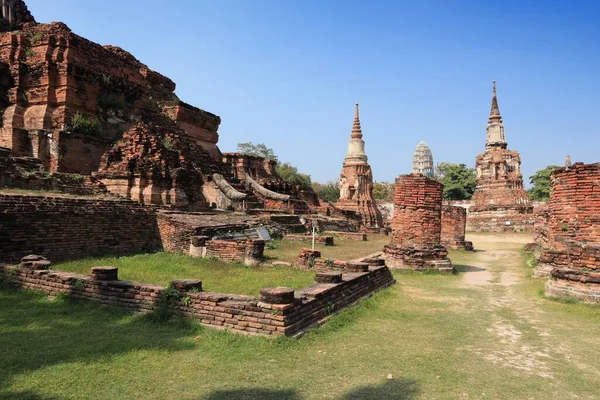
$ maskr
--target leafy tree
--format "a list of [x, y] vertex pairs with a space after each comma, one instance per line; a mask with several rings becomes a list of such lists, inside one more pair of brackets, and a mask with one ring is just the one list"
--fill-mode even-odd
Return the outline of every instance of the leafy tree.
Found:
[[375, 199], [380, 201], [391, 202], [393, 201], [394, 189], [395, 186], [394, 183], [386, 182], [374, 182], [373, 187], [373, 195]]
[[537, 201], [545, 201], [549, 200], [550, 184], [550, 176], [553, 169], [560, 167], [557, 165], [549, 165], [543, 169], [538, 171], [533, 175], [529, 177], [531, 185], [533, 185], [528, 191], [531, 199]]
[[338, 182], [334, 181], [330, 181], [324, 184], [314, 182], [312, 185], [313, 191], [317, 193], [321, 198], [329, 202], [335, 203], [339, 199], [340, 193]]
[[286, 182], [293, 184], [300, 185], [301, 188], [306, 190], [311, 188], [311, 179], [310, 175], [304, 174], [299, 173], [296, 167], [293, 166], [289, 163], [283, 163], [285, 164], [278, 165], [276, 170], [280, 177]]
[[253, 156], [257, 156], [273, 160], [277, 162], [279, 161], [273, 149], [269, 148], [263, 143], [255, 144], [251, 142], [246, 142], [242, 143], [237, 143], [237, 151], [240, 153]]
[[444, 200], [467, 200], [471, 198], [476, 188], [475, 177], [476, 179], [476, 173], [474, 168], [469, 168], [464, 164], [458, 164], [446, 162], [441, 162], [436, 166], [435, 177], [444, 185], [443, 194]]

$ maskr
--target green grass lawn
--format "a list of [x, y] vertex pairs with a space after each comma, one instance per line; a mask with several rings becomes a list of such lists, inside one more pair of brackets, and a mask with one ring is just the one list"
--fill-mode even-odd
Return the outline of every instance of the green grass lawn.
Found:
[[173, 279], [200, 279], [203, 283], [203, 290], [208, 291], [258, 296], [260, 288], [272, 286], [288, 286], [297, 289], [305, 287], [313, 283], [314, 279], [314, 273], [310, 271], [303, 271], [291, 267], [257, 266], [249, 267], [239, 263], [227, 263], [217, 260], [193, 258], [185, 255], [160, 252], [158, 253], [129, 256], [86, 259], [54, 264], [51, 268], [58, 270], [88, 274], [92, 266], [118, 266], [120, 279], [153, 284], [168, 285]]
[[[376, 235], [368, 235], [368, 241], [357, 241], [333, 235], [335, 245], [330, 247], [316, 243], [315, 248], [321, 251], [323, 258], [337, 259], [342, 260], [350, 260], [356, 258], [363, 257], [382, 250], [384, 245], [389, 244], [390, 240], [390, 236]], [[302, 248], [311, 248], [311, 241], [274, 240], [267, 244], [265, 251], [265, 256], [268, 261], [284, 261], [293, 263]]]
[[479, 252], [450, 252], [460, 271], [457, 275], [425, 275], [411, 272], [394, 274], [398, 283], [336, 316], [323, 326], [310, 331], [302, 338], [250, 338], [197, 326], [187, 319], [160, 325], [143, 316], [89, 302], [60, 298], [53, 301], [38, 293], [0, 288], [0, 398], [55, 399], [167, 399], [495, 399], [598, 399], [600, 346], [600, 308], [579, 304], [566, 304], [546, 299], [539, 295], [545, 280], [527, 278], [532, 267], [527, 266], [521, 238], [514, 235], [469, 235]]

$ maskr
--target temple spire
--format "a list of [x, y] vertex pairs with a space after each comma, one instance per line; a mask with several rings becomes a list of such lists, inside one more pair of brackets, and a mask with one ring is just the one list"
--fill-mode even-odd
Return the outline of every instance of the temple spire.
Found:
[[362, 139], [362, 132], [359, 117], [359, 105], [357, 102], [355, 105], [354, 119], [352, 131], [351, 136], [352, 139]]
[[499, 109], [496, 92], [496, 83], [497, 82], [493, 81], [493, 85], [492, 102], [489, 120], [490, 122], [495, 121], [502, 122], [502, 120]]

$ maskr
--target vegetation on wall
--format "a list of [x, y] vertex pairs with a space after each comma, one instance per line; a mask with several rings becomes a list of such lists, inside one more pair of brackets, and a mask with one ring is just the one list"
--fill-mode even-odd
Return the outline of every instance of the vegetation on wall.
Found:
[[330, 181], [323, 184], [316, 182], [312, 183], [312, 187], [313, 191], [319, 195], [323, 200], [334, 203], [337, 202], [340, 196], [340, 190], [337, 181]]
[[93, 136], [98, 137], [102, 137], [102, 128], [99, 123], [95, 119], [87, 117], [86, 115], [78, 112], [72, 116], [70, 123], [70, 127], [72, 132], [74, 133]]

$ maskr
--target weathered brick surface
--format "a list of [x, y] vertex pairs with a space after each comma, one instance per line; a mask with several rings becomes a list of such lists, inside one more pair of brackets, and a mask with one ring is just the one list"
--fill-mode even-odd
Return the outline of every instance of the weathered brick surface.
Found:
[[543, 249], [550, 249], [550, 238], [549, 225], [550, 211], [547, 203], [542, 203], [534, 206], [534, 235], [536, 244], [538, 245]]
[[[569, 167], [555, 169], [551, 176], [551, 189], [548, 210], [547, 246], [540, 256], [538, 270], [550, 270], [553, 282], [547, 285], [548, 294], [556, 294], [560, 292], [567, 295], [576, 295], [587, 301], [600, 301], [597, 295], [600, 291], [600, 163], [592, 164], [576, 163]], [[581, 295], [587, 290], [589, 296]]]
[[0, 261], [13, 262], [30, 253], [43, 254], [54, 260], [61, 260], [97, 256], [150, 252], [160, 248], [155, 214], [153, 210], [127, 200], [72, 198], [46, 196], [0, 195]]
[[329, 232], [323, 232], [325, 233], [334, 234], [341, 237], [348, 239], [359, 241], [367, 241], [368, 235], [367, 237], [367, 233], [363, 232], [350, 232], [336, 231], [333, 231]]
[[227, 262], [238, 261], [255, 260], [257, 261], [263, 258], [265, 243], [263, 240], [254, 239], [240, 240], [223, 240], [213, 239], [206, 242], [207, 252], [207, 257], [213, 257]]
[[[371, 266], [367, 272], [357, 273], [343, 273], [341, 282], [318, 283], [303, 289], [290, 296], [278, 297], [276, 303], [280, 303], [284, 297], [289, 304], [274, 304], [259, 300], [254, 297], [210, 292], [197, 292], [201, 285], [198, 281], [193, 282], [178, 280], [174, 286], [179, 288], [183, 300], [168, 302], [168, 307], [173, 313], [198, 319], [203, 325], [229, 330], [234, 333], [268, 336], [293, 335], [325, 320], [327, 316], [395, 282], [388, 268], [384, 266]], [[0, 265], [0, 274], [7, 280], [27, 289], [39, 290], [50, 295], [64, 293], [74, 297], [99, 301], [104, 304], [122, 307], [135, 311], [151, 311], [160, 306], [160, 294], [165, 288], [161, 286], [115, 280], [110, 281], [93, 279], [91, 276], [50, 270], [38, 270], [22, 267], [18, 268]], [[190, 287], [196, 290], [187, 291]]]
[[420, 174], [400, 175], [396, 180], [394, 196], [394, 215], [391, 225], [392, 230], [391, 243], [383, 248], [387, 262], [391, 267], [417, 269], [437, 269], [451, 272], [452, 268], [450, 261], [447, 257], [447, 250], [440, 244], [442, 227], [441, 214], [443, 185], [436, 180]]
[[465, 208], [456, 206], [442, 206], [442, 217], [441, 244], [447, 248], [469, 250], [473, 250], [473, 243], [465, 241], [466, 222], [467, 218], [467, 212]]

